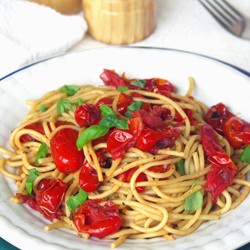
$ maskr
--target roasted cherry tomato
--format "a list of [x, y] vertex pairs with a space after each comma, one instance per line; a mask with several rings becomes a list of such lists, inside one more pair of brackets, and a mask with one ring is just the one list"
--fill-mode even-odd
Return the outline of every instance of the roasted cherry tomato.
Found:
[[139, 110], [136, 110], [132, 111], [132, 116], [135, 117], [141, 117], [143, 124], [149, 128], [155, 129], [153, 128], [159, 128], [164, 126], [163, 120], [159, 116], [155, 115], [152, 111], [149, 112], [143, 109]]
[[[127, 172], [122, 173], [117, 176], [118, 179], [124, 182], [129, 183], [133, 175], [138, 168], [133, 168], [126, 171]], [[147, 181], [147, 177], [144, 173], [140, 173], [136, 179], [136, 182], [140, 182]], [[146, 189], [143, 187], [136, 187], [137, 192], [140, 193], [144, 191]]]
[[94, 192], [97, 188], [99, 184], [98, 179], [97, 171], [86, 161], [85, 162], [82, 167], [80, 172], [79, 179], [79, 184], [81, 188], [87, 192]]
[[146, 79], [145, 89], [148, 91], [153, 92], [156, 90], [156, 92], [166, 96], [169, 96], [171, 92], [175, 92], [175, 88], [168, 80], [159, 78], [153, 78], [149, 79]]
[[119, 96], [117, 104], [117, 108], [118, 112], [122, 114], [123, 115], [127, 110], [128, 106], [134, 102], [132, 98], [132, 97], [129, 96], [123, 93], [120, 93]]
[[81, 167], [85, 157], [83, 151], [78, 150], [76, 145], [76, 141], [78, 137], [78, 133], [76, 130], [69, 128], [64, 128], [60, 130], [52, 137], [52, 138], [50, 142], [51, 152], [53, 160], [56, 166], [59, 171], [67, 174], [72, 173], [76, 171]]
[[211, 168], [209, 173], [207, 174], [205, 186], [206, 190], [211, 193], [212, 197], [212, 202], [215, 203], [219, 195], [229, 186], [233, 183], [233, 179], [238, 171], [238, 169], [233, 162], [229, 156], [224, 152], [223, 148], [219, 145], [217, 137], [215, 132], [211, 126], [207, 124], [204, 124], [201, 129], [201, 140], [203, 148], [208, 160], [211, 164]]
[[[41, 122], [35, 122], [37, 123], [33, 123], [26, 126], [25, 129], [30, 129], [38, 132], [44, 135], [45, 134], [43, 126]], [[23, 143], [32, 141], [36, 141], [33, 137], [28, 134], [25, 134], [20, 137], [20, 141]]]
[[128, 130], [114, 129], [112, 133], [109, 136], [107, 142], [107, 149], [110, 154], [111, 154], [112, 158], [112, 159], [116, 159], [124, 157], [125, 152], [132, 146], [136, 143], [135, 142], [133, 136], [133, 132], [132, 132]]
[[210, 107], [205, 117], [206, 122], [212, 126], [215, 130], [221, 134], [223, 133], [223, 125], [230, 117], [234, 116], [226, 107], [223, 103], [219, 103], [215, 105], [211, 107]]
[[117, 88], [121, 86], [126, 86], [126, 84], [124, 80], [113, 70], [104, 69], [100, 76], [101, 80], [103, 81], [105, 85], [110, 86], [116, 87]]
[[79, 206], [73, 218], [74, 223], [78, 231], [83, 233], [87, 233], [91, 235], [99, 238], [103, 238], [118, 231], [122, 224], [122, 219], [116, 206], [116, 204], [111, 201], [100, 200], [98, 199], [96, 200], [88, 200], [83, 204]]
[[36, 193], [36, 202], [40, 209], [40, 212], [44, 214], [46, 216], [44, 217], [49, 217], [57, 212], [59, 209], [63, 200], [65, 192], [67, 188], [67, 185], [62, 180], [58, 179], [43, 179], [38, 185], [38, 189]]
[[84, 127], [88, 127], [92, 125], [96, 124], [100, 121], [101, 117], [101, 112], [98, 106], [91, 104], [83, 104], [78, 106], [75, 112], [75, 119], [79, 126]]
[[171, 147], [176, 139], [178, 138], [180, 134], [180, 130], [177, 128], [167, 128], [163, 130], [159, 131], [153, 130], [149, 128], [145, 128], [143, 129], [142, 129], [141, 133], [136, 143], [135, 147], [143, 151], [149, 151], [152, 153], [156, 153], [160, 148]]
[[[45, 134], [43, 126], [41, 122], [37, 122], [35, 123], [30, 124], [26, 126], [25, 125], [25, 129], [29, 129], [34, 130], [44, 135]], [[28, 134], [25, 134], [20, 137], [20, 141], [23, 143], [32, 141], [36, 141], [37, 140], [33, 138], [33, 137]], [[61, 121], [57, 121], [55, 125], [57, 127], [68, 124], [69, 124], [71, 123]], [[52, 130], [49, 126], [50, 131], [52, 131]]]
[[213, 153], [213, 155], [209, 156], [208, 159], [212, 164], [210, 171], [207, 175], [206, 179], [205, 188], [207, 191], [211, 193], [212, 197], [212, 202], [215, 203], [219, 195], [231, 185], [232, 185], [234, 176], [238, 173], [238, 169], [232, 161], [229, 156], [224, 153], [218, 152], [217, 153]]
[[38, 211], [46, 218], [51, 221], [56, 218], [60, 219], [61, 215], [62, 215], [61, 206], [67, 187], [67, 186], [62, 180], [58, 179], [42, 179], [38, 184], [37, 188], [37, 192], [35, 197], [32, 197], [28, 195], [24, 195], [19, 193], [16, 194], [20, 199], [33, 209]]
[[237, 149], [248, 145], [250, 144], [250, 123], [248, 123], [245, 121], [235, 116], [234, 116], [230, 118], [224, 123], [223, 130], [224, 134], [227, 139], [232, 146]]
[[157, 173], [162, 173], [167, 172], [170, 168], [170, 166], [168, 165], [156, 165], [158, 166], [153, 166], [147, 169], [149, 170], [149, 171]]
[[224, 151], [220, 145], [219, 145], [217, 136], [214, 130], [211, 125], [207, 124], [204, 124], [201, 128], [201, 140], [203, 148], [203, 149], [206, 155], [211, 155], [217, 152], [224, 152]]
[[113, 99], [112, 98], [104, 97], [105, 98], [101, 98], [97, 103], [96, 106], [101, 107], [99, 106], [106, 105], [111, 108], [112, 108], [113, 103]]
[[110, 154], [111, 154], [113, 160], [114, 159], [120, 158], [124, 157], [125, 152], [131, 147], [134, 146], [141, 132], [143, 125], [142, 126], [142, 121], [140, 117], [136, 117], [128, 120], [129, 128], [129, 130], [114, 129], [110, 134], [107, 140], [107, 149]]

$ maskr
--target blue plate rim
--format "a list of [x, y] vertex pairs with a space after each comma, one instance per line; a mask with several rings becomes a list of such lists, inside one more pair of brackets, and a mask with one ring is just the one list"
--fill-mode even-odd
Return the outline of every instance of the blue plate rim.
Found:
[[[214, 57], [209, 56], [204, 54], [190, 51], [172, 48], [157, 47], [151, 46], [139, 46], [119, 45], [112, 45], [113, 48], [121, 48], [138, 49], [142, 49], [159, 50], [168, 51], [179, 52], [181, 53], [194, 55], [203, 58], [209, 59], [220, 63], [230, 67], [231, 68], [241, 73], [250, 78], [250, 72], [244, 69]], [[0, 82], [22, 71], [35, 65], [49, 60], [55, 58], [63, 56], [70, 54], [77, 53], [85, 51], [103, 49], [111, 48], [112, 47], [107, 47], [103, 46], [105, 47], [91, 48], [73, 51], [68, 51], [64, 53], [59, 54], [55, 56], [50, 57], [31, 63], [11, 72], [4, 76], [0, 78]]]

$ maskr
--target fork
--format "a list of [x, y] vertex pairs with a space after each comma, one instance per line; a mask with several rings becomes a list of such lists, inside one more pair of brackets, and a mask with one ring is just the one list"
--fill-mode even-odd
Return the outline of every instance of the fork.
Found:
[[216, 20], [228, 31], [234, 35], [241, 38], [250, 39], [250, 29], [246, 29], [246, 20], [240, 12], [234, 8], [234, 7], [224, 0], [198, 0]]

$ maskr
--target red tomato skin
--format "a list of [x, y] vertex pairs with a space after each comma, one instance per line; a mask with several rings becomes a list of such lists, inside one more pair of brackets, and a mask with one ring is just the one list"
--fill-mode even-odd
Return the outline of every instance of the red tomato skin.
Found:
[[[28, 125], [23, 128], [28, 129], [34, 130], [44, 135], [45, 134], [43, 126], [41, 122], [35, 122], [37, 123], [33, 123]], [[23, 143], [32, 141], [36, 141], [36, 139], [35, 139], [31, 136], [27, 134], [25, 134], [20, 137], [20, 141]]]
[[206, 191], [211, 193], [212, 197], [212, 203], [216, 202], [219, 195], [229, 186], [233, 183], [233, 179], [238, 171], [238, 169], [233, 162], [229, 156], [224, 152], [223, 148], [219, 145], [217, 137], [215, 132], [211, 125], [207, 124], [204, 124], [201, 129], [201, 140], [203, 148], [205, 153], [208, 157], [208, 160], [211, 164], [211, 168], [208, 174], [207, 174], [205, 186]]
[[134, 102], [132, 98], [129, 96], [123, 93], [120, 93], [119, 96], [117, 104], [117, 109], [119, 113], [123, 115], [127, 110], [128, 106]]
[[152, 78], [148, 79], [145, 79], [146, 83], [145, 86], [145, 90], [149, 91], [150, 92], [154, 92], [156, 89], [156, 92], [165, 96], [169, 96], [171, 94], [169, 93], [175, 92], [175, 88], [168, 80], [159, 78]]
[[150, 171], [156, 173], [163, 173], [167, 172], [170, 168], [170, 166], [168, 165], [156, 165], [158, 166], [153, 166], [148, 169], [148, 171]]
[[[131, 169], [130, 169], [118, 175], [117, 178], [122, 181], [128, 183], [130, 183], [130, 181], [133, 175], [138, 168], [136, 167]], [[139, 182], [147, 181], [147, 177], [144, 173], [140, 173], [136, 179], [136, 183]], [[140, 193], [144, 192], [145, 188], [146, 187], [136, 187], [137, 192]]]
[[106, 201], [98, 199], [94, 200], [88, 200], [83, 204], [79, 206], [74, 216], [73, 220], [76, 227], [79, 232], [87, 233], [91, 235], [99, 238], [103, 238], [118, 231], [122, 224], [122, 219], [116, 206], [112, 201]]
[[114, 70], [112, 70], [104, 69], [100, 76], [101, 80], [103, 81], [105, 85], [109, 86], [113, 86], [113, 87], [117, 88], [121, 86], [126, 86], [126, 84], [124, 80], [117, 74], [116, 74]]
[[103, 97], [105, 98], [101, 98], [97, 103], [96, 106], [101, 107], [99, 106], [106, 105], [111, 108], [112, 108], [113, 103], [113, 99], [107, 97]]
[[52, 138], [50, 142], [51, 154], [56, 167], [60, 172], [68, 174], [77, 171], [81, 167], [85, 157], [83, 151], [78, 150], [76, 145], [76, 141], [78, 137], [78, 133], [76, 130], [69, 128], [64, 128], [60, 130], [52, 137]]
[[211, 155], [217, 152], [224, 152], [221, 146], [219, 145], [217, 137], [215, 132], [212, 126], [208, 124], [204, 124], [201, 128], [201, 140], [204, 151], [207, 156]]
[[241, 119], [235, 116], [233, 116], [226, 121], [223, 127], [223, 131], [225, 135], [225, 136], [231, 145], [236, 149], [246, 146], [250, 144], [250, 123], [248, 123]]
[[232, 185], [234, 176], [236, 175], [238, 171], [234, 169], [229, 166], [222, 167], [218, 166], [212, 164], [211, 168], [208, 174], [207, 174], [205, 186], [206, 191], [211, 193], [212, 197], [212, 203], [215, 203], [217, 200], [219, 195], [231, 185]]
[[234, 116], [226, 107], [223, 103], [219, 103], [215, 105], [214, 105], [208, 109], [208, 111], [205, 117], [205, 121], [213, 127], [218, 133], [223, 134], [223, 125], [230, 117]]
[[36, 200], [37, 204], [39, 207], [41, 212], [47, 217], [51, 216], [57, 212], [63, 200], [65, 192], [67, 188], [67, 185], [62, 180], [58, 179], [46, 179], [46, 183], [45, 181], [44, 184], [40, 184], [40, 188], [36, 193]]
[[[167, 128], [161, 131], [158, 131], [147, 128], [143, 128], [145, 129], [142, 129], [141, 133], [136, 143], [135, 147], [143, 151], [148, 152], [156, 153], [157, 152], [159, 148], [170, 147], [171, 147], [174, 142], [178, 137], [180, 134], [180, 130], [177, 128], [169, 129]], [[161, 144], [163, 145], [161, 147], [160, 143]]]
[[86, 161], [85, 162], [82, 167], [79, 176], [79, 184], [81, 188], [87, 192], [94, 192], [97, 188], [99, 184], [98, 179], [97, 171]]
[[107, 140], [107, 149], [110, 154], [111, 154], [112, 158], [112, 159], [116, 159], [124, 157], [125, 151], [129, 149], [134, 143], [133, 133], [131, 131], [127, 130], [114, 129], [112, 133], [109, 136]]
[[[26, 126], [25, 125], [25, 129], [29, 129], [34, 130], [44, 135], [45, 135], [44, 129], [42, 124], [41, 122], [38, 122], [30, 124]], [[23, 143], [33, 141], [37, 141], [36, 139], [31, 136], [27, 134], [25, 134], [20, 137], [20, 141]], [[68, 124], [71, 124], [67, 122], [57, 121], [55, 125], [57, 127]], [[52, 130], [49, 125], [50, 132], [51, 130], [52, 132]]]
[[62, 212], [60, 207], [64, 197], [67, 187], [67, 186], [62, 180], [58, 179], [42, 179], [38, 184], [37, 190], [38, 188], [38, 190], [35, 197], [32, 197], [28, 195], [24, 195], [19, 193], [16, 193], [17, 197], [21, 198], [23, 202], [27, 203], [28, 206], [35, 210], [40, 212], [45, 218], [51, 221], [56, 218], [60, 219]]
[[82, 104], [77, 107], [75, 113], [75, 119], [79, 126], [84, 127], [88, 127], [95, 124], [98, 124], [101, 118], [101, 113], [99, 108], [98, 107], [98, 106], [91, 104]]

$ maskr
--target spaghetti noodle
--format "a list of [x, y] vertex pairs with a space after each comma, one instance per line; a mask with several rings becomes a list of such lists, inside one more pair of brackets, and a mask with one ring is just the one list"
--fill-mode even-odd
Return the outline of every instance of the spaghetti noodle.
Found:
[[[65, 228], [77, 231], [79, 235], [87, 239], [91, 236], [113, 240], [111, 247], [117, 247], [127, 239], [141, 239], [163, 237], [168, 240], [172, 240], [179, 236], [184, 236], [192, 233], [205, 221], [217, 220], [224, 214], [238, 206], [247, 196], [250, 190], [250, 184], [246, 178], [250, 165], [239, 159], [244, 147], [234, 149], [223, 135], [214, 131], [212, 136], [201, 129], [206, 123], [205, 118], [209, 110], [205, 105], [193, 98], [194, 80], [189, 78], [189, 88], [185, 96], [177, 94], [174, 87], [166, 80], [157, 78], [147, 79], [127, 79], [124, 75], [120, 77], [115, 72], [106, 70], [104, 83], [108, 86], [65, 86], [46, 94], [38, 100], [26, 102], [30, 105], [30, 110], [22, 122], [11, 133], [10, 142], [13, 152], [0, 146], [0, 150], [6, 157], [0, 159], [0, 170], [2, 174], [14, 180], [18, 188], [17, 193], [10, 199], [17, 203], [27, 202], [27, 204], [41, 213], [53, 222], [45, 227], [47, 231], [57, 228]], [[220, 151], [225, 153], [237, 166], [237, 171], [233, 172], [231, 182], [218, 192], [210, 189], [208, 177], [214, 165], [219, 166], [212, 159], [204, 141], [212, 139], [213, 144], [216, 141]], [[78, 149], [83, 155], [79, 169], [61, 169], [55, 155], [52, 142], [62, 130], [75, 132], [77, 136]], [[98, 225], [93, 226], [94, 220], [105, 213], [110, 217], [102, 218], [102, 227], [106, 225], [103, 221], [113, 219], [117, 227], [104, 234], [98, 234]], [[56, 208], [49, 211], [51, 204], [44, 204], [42, 191], [51, 180], [61, 180], [46, 189], [47, 194], [54, 195], [51, 190], [56, 189]], [[80, 125], [76, 118], [77, 108], [86, 105], [91, 109], [84, 118], [89, 124]], [[93, 126], [104, 128], [105, 132], [98, 137], [96, 130], [93, 138], [84, 138], [85, 142], [79, 141]], [[87, 197], [72, 208], [69, 204], [69, 199], [78, 195], [82, 190]], [[79, 222], [80, 212], [84, 213], [84, 204], [90, 208], [97, 209], [97, 214], [84, 214], [84, 219]], [[95, 227], [95, 233], [81, 228], [81, 224], [88, 223], [88, 228]], [[100, 108], [102, 112], [97, 117], [93, 117]], [[68, 148], [65, 153], [66, 157], [72, 149]], [[42, 146], [47, 149], [40, 155]], [[84, 166], [89, 172], [82, 173]], [[103, 211], [104, 207], [108, 208], [108, 212]], [[11, 171], [7, 170], [7, 166], [11, 167]]]

